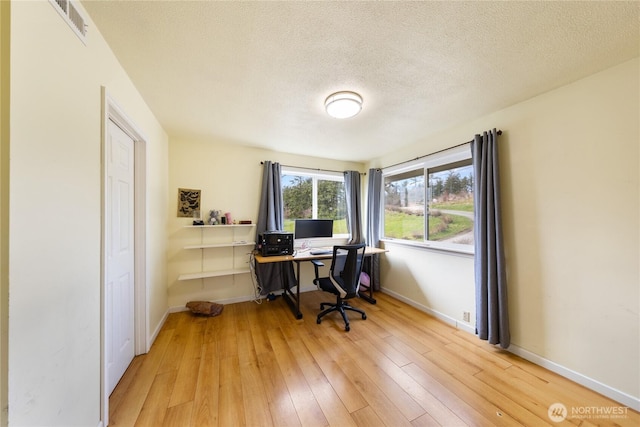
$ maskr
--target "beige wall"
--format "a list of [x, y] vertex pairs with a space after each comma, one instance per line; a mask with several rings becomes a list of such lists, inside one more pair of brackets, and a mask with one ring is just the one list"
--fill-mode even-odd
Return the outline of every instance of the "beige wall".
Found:
[[[9, 356], [10, 425], [56, 424], [98, 425], [99, 416], [101, 178], [100, 173], [100, 86], [105, 87], [147, 137], [147, 225], [148, 335], [156, 331], [168, 307], [180, 307], [194, 298], [228, 301], [250, 298], [254, 290], [248, 275], [183, 282], [175, 280], [187, 264], [181, 239], [189, 220], [176, 218], [177, 188], [201, 188], [203, 213], [214, 208], [231, 212], [236, 219], [256, 220], [262, 160], [313, 168], [365, 170], [358, 164], [277, 153], [255, 148], [232, 148], [223, 141], [169, 140], [92, 24], [88, 46], [83, 46], [47, 1], [11, 3], [11, 117], [6, 110], [7, 93], [3, 84], [0, 94], [2, 204], [0, 222], [7, 223], [6, 201], [10, 202], [10, 237], [3, 224], [0, 260], [8, 260], [10, 272], [0, 297], [10, 291], [8, 349], [0, 344], [0, 369]], [[470, 140], [474, 133], [493, 127], [503, 128], [501, 157], [510, 303], [514, 346], [638, 400], [639, 320], [639, 141], [638, 60], [634, 60], [502, 111], [430, 137], [426, 143], [435, 150]], [[474, 314], [473, 258], [388, 244], [390, 251], [383, 259], [383, 285], [389, 291], [468, 329], [473, 327], [460, 321], [463, 310]], [[371, 166], [384, 166], [425, 154], [421, 143], [373, 161]], [[1, 10], [3, 65], [6, 60], [6, 6]], [[10, 120], [11, 171], [7, 172], [6, 120]], [[7, 307], [6, 298], [0, 302], [0, 323]], [[3, 377], [0, 398], [8, 378]], [[4, 262], [0, 280], [7, 273]], [[10, 194], [5, 191], [9, 177]]]
[[8, 236], [9, 232], [9, 191], [9, 124], [10, 120], [9, 109], [9, 84], [10, 8], [10, 2], [0, 2], [0, 426], [6, 426], [8, 421], [8, 325], [8, 300], [9, 276], [8, 272], [9, 258], [8, 248], [9, 244]]
[[[223, 141], [192, 141], [171, 139], [169, 146], [169, 189], [168, 278], [169, 306], [173, 309], [183, 308], [187, 301], [202, 299], [226, 303], [250, 299], [254, 294], [254, 287], [249, 274], [183, 281], [176, 280], [180, 274], [200, 269], [200, 250], [185, 250], [183, 246], [197, 243], [202, 231], [184, 228], [192, 223], [192, 218], [177, 218], [177, 188], [201, 189], [202, 193], [202, 214], [206, 218], [210, 210], [216, 209], [231, 213], [233, 218], [250, 220], [255, 224], [258, 214], [262, 173], [261, 161], [271, 160], [286, 165], [334, 170], [362, 170], [362, 164], [278, 153], [257, 148], [233, 147]], [[236, 249], [236, 256], [248, 261], [248, 250]], [[214, 257], [230, 257], [229, 251], [216, 249]], [[303, 278], [311, 277], [306, 265], [303, 271]], [[211, 229], [203, 232], [211, 233]]]
[[88, 45], [82, 44], [48, 1], [11, 3], [11, 104], [10, 162], [9, 313], [9, 425], [72, 425], [97, 426], [100, 420], [101, 208], [102, 181], [101, 172], [101, 89], [102, 85], [147, 138], [147, 251], [148, 333], [153, 333], [166, 311], [166, 274], [167, 136], [107, 46], [93, 23], [89, 22]]
[[[638, 151], [639, 136], [638, 61], [634, 60], [509, 108], [433, 136], [427, 140], [374, 161], [366, 167], [381, 167], [426, 154], [423, 147], [431, 145], [433, 151], [472, 139], [474, 134], [493, 127], [501, 128], [501, 162], [513, 350], [629, 404], [637, 406], [640, 350], [638, 307], [639, 212]], [[254, 289], [248, 275], [182, 282], [175, 279], [195, 261], [183, 248], [191, 219], [176, 219], [177, 187], [202, 189], [203, 213], [213, 208], [231, 211], [236, 218], [256, 219], [261, 160], [272, 160], [286, 164], [338, 170], [363, 167], [326, 160], [286, 155], [253, 148], [232, 148], [223, 142], [170, 141], [168, 306], [178, 309], [191, 299], [204, 298], [225, 302], [250, 298]], [[382, 282], [385, 290], [466, 330], [473, 331], [474, 325], [461, 320], [465, 310], [475, 319], [473, 256], [385, 243], [390, 252], [382, 258]], [[303, 270], [303, 281], [312, 272]]]
[[[639, 156], [640, 132], [639, 67], [636, 59], [511, 107], [429, 138], [428, 143], [436, 141], [440, 149], [471, 140], [474, 134], [495, 127], [505, 131], [500, 140], [502, 192], [512, 339], [515, 351], [553, 367], [556, 363], [565, 374], [575, 370], [575, 377], [593, 386], [602, 383], [600, 390], [636, 406], [640, 397], [639, 242]], [[461, 320], [462, 310], [471, 310], [474, 319], [473, 258], [387, 244], [391, 252], [386, 255], [383, 270], [383, 284], [386, 289], [469, 329]], [[424, 154], [420, 143], [372, 163], [373, 166], [383, 166]]]

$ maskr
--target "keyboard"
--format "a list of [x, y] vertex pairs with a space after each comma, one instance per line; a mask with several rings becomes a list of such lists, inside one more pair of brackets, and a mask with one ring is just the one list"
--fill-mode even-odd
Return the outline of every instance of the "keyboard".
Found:
[[310, 252], [311, 255], [323, 255], [332, 254], [334, 250], [330, 249], [311, 249]]

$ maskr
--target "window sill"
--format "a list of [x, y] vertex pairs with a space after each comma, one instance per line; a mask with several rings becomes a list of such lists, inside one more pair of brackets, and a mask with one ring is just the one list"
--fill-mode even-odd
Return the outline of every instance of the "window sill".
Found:
[[379, 240], [387, 244], [403, 246], [427, 250], [436, 252], [449, 253], [453, 255], [461, 255], [470, 257], [474, 257], [474, 252], [473, 248], [466, 248], [457, 246], [431, 242], [428, 243], [424, 242], [413, 242], [405, 240], [400, 240], [388, 238], [382, 238]]

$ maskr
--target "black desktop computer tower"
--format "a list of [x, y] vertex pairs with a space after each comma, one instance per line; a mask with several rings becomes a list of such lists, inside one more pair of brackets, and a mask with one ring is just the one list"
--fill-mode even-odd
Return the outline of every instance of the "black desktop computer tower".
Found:
[[261, 255], [265, 257], [269, 256], [288, 255], [293, 255], [294, 239], [293, 233], [277, 231], [270, 231], [260, 234], [258, 240], [258, 248]]

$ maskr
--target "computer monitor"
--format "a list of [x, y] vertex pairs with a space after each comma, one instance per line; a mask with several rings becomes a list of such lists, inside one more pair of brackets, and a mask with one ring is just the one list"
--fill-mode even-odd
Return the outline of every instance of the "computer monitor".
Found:
[[324, 238], [331, 238], [333, 235], [333, 220], [327, 219], [299, 219], [295, 221], [294, 238], [297, 239]]

